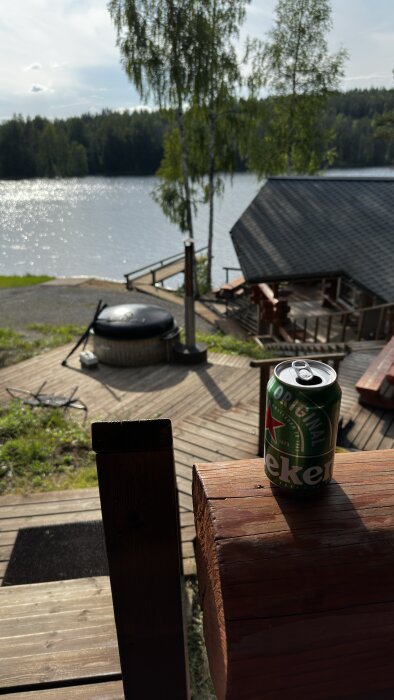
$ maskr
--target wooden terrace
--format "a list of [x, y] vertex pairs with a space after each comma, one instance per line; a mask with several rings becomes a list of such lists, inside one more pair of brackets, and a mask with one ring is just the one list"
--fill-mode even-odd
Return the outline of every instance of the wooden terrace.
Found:
[[[250, 458], [256, 457], [258, 448], [259, 372], [249, 366], [248, 358], [210, 353], [208, 365], [192, 368], [165, 364], [148, 367], [118, 368], [101, 365], [97, 370], [82, 370], [77, 355], [72, 356], [67, 367], [60, 365], [69, 348], [61, 347], [0, 371], [0, 402], [9, 401], [6, 387], [11, 386], [34, 390], [46, 379], [48, 392], [65, 395], [78, 385], [77, 395], [89, 406], [88, 421], [107, 419], [149, 419], [163, 417], [172, 419], [182, 535], [184, 570], [188, 574], [195, 570], [193, 546], [194, 531], [191, 489], [193, 463]], [[44, 494], [10, 495], [0, 497], [0, 581], [4, 575], [18, 530], [28, 527], [97, 520], [101, 517], [97, 488], [78, 491], [53, 492]], [[340, 364], [339, 377], [343, 392], [341, 413], [344, 423], [351, 419], [347, 438], [356, 449], [394, 448], [394, 420], [393, 413], [359, 406], [355, 384], [379, 349], [368, 349], [365, 343], [352, 353]]]

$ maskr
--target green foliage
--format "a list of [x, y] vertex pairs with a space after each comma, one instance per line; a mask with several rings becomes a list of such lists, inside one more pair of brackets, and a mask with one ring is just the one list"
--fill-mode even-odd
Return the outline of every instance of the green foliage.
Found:
[[[164, 214], [170, 221], [178, 226], [181, 232], [186, 233], [188, 230], [188, 207], [190, 206], [194, 214], [196, 213], [198, 198], [198, 192], [191, 182], [195, 179], [189, 167], [189, 202], [186, 194], [183, 174], [182, 169], [182, 151], [179, 133], [179, 130], [173, 126], [166, 134], [164, 140], [164, 155], [160, 167], [156, 173], [159, 179], [159, 183], [156, 187], [152, 195], [154, 199], [161, 207]], [[190, 138], [190, 131], [188, 127], [187, 132], [187, 137]]]
[[384, 115], [382, 115], [376, 118], [372, 125], [374, 130], [374, 134], [377, 139], [381, 139], [389, 143], [389, 144], [394, 143], [394, 110], [386, 112]]
[[[346, 93], [335, 93], [329, 98], [324, 120], [334, 132], [333, 146], [335, 145], [336, 155], [333, 165], [337, 167], [359, 167], [386, 166], [394, 164], [394, 142], [386, 131], [386, 126], [390, 128], [391, 116], [394, 112], [394, 91], [390, 90], [370, 89], [372, 90], [353, 90]], [[379, 131], [382, 125], [384, 131]]]
[[270, 353], [263, 351], [256, 343], [251, 340], [240, 340], [232, 336], [220, 333], [214, 334], [207, 334], [196, 332], [196, 338], [197, 342], [202, 342], [206, 344], [209, 351], [214, 352], [236, 355], [249, 357], [255, 359], [263, 359], [271, 356]]
[[211, 286], [208, 280], [208, 256], [198, 256], [196, 259], [196, 266], [197, 282], [200, 295], [205, 295], [211, 291]]
[[53, 277], [43, 275], [39, 276], [32, 275], [27, 273], [26, 275], [22, 276], [0, 276], [0, 288], [4, 288], [19, 287], [29, 286], [42, 283], [54, 279]]
[[[71, 143], [79, 143], [86, 150], [89, 175], [153, 175], [163, 161], [163, 141], [172, 121], [171, 114], [162, 112], [123, 114], [106, 111], [99, 115], [87, 115], [53, 122], [54, 129], [64, 129], [71, 149]], [[332, 163], [333, 167], [362, 167], [387, 166], [394, 163], [394, 144], [390, 135], [394, 102], [394, 90], [371, 89], [336, 92], [329, 95], [321, 115], [321, 127], [329, 140], [322, 152], [322, 164]], [[217, 172], [245, 171], [245, 157], [249, 153], [250, 163], [267, 163], [266, 172], [283, 172], [286, 157], [284, 121], [276, 136], [266, 126], [274, 117], [273, 101], [280, 98], [273, 96], [263, 100], [251, 99], [234, 100], [232, 107], [222, 115], [217, 124], [217, 135], [221, 140], [217, 147], [215, 193], [220, 194], [220, 177]], [[37, 132], [47, 120], [37, 117], [32, 121], [19, 118], [0, 124], [0, 177], [6, 179], [44, 177], [50, 175], [44, 168], [37, 139]], [[207, 179], [204, 175], [206, 164], [205, 154], [208, 146], [208, 133], [195, 108], [193, 120], [196, 127], [188, 142], [195, 165], [194, 187], [197, 175], [202, 178], [202, 187], [195, 194], [197, 204], [208, 199]], [[0, 277], [0, 287], [39, 283], [48, 279], [27, 275], [23, 277]], [[314, 146], [309, 152], [307, 135], [303, 133], [298, 142], [302, 157], [308, 165], [308, 153], [319, 152]], [[76, 168], [58, 162], [57, 170], [61, 176], [78, 175]], [[16, 137], [8, 140], [9, 126], [14, 123]], [[282, 145], [280, 156], [276, 148], [276, 137]], [[185, 112], [185, 120], [189, 120], [189, 113]], [[198, 153], [203, 166], [198, 165]]]
[[0, 179], [14, 179], [34, 177], [78, 177], [88, 175], [144, 175], [153, 174], [159, 166], [162, 156], [162, 143], [167, 121], [166, 117], [157, 112], [152, 114], [146, 111], [122, 114], [106, 110], [98, 115], [84, 115], [64, 120], [50, 121], [37, 116], [32, 120], [16, 116], [11, 120], [0, 125]]
[[203, 634], [203, 624], [202, 611], [199, 603], [198, 584], [195, 576], [189, 576], [186, 580], [186, 591], [191, 604], [191, 618], [188, 627], [188, 640], [189, 666], [192, 698], [195, 700], [215, 700], [216, 697], [210, 677], [206, 652]]
[[28, 492], [96, 485], [96, 472], [93, 454], [90, 450], [90, 439], [86, 430], [66, 412], [56, 409], [32, 409], [17, 401], [13, 401], [0, 408], [0, 494], [15, 492]]
[[80, 327], [70, 324], [63, 326], [54, 326], [47, 324], [29, 324], [26, 328], [29, 334], [18, 332], [8, 327], [0, 328], [0, 367], [8, 366], [27, 359], [44, 351], [53, 348], [63, 345], [74, 340], [84, 332], [85, 328]]
[[[333, 162], [334, 152], [329, 148], [330, 130], [324, 127], [321, 117], [330, 91], [337, 88], [347, 54], [342, 48], [335, 56], [329, 54], [325, 36], [332, 26], [330, 0], [278, 0], [274, 25], [265, 44], [254, 42], [249, 48], [253, 67], [250, 85], [254, 91], [264, 85], [274, 98], [268, 104], [269, 109], [265, 111], [266, 119], [258, 136], [261, 142], [257, 153], [254, 147], [256, 136], [248, 146], [250, 166], [261, 175], [292, 171], [312, 173]], [[256, 129], [261, 121], [261, 113], [258, 109], [254, 121]]]

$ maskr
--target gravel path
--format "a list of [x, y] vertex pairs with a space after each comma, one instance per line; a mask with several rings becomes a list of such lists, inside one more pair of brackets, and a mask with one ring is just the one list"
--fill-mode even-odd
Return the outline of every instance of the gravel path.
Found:
[[[99, 298], [109, 306], [130, 303], [137, 303], [158, 305], [167, 310], [174, 316], [180, 327], [184, 327], [184, 315], [183, 306], [173, 303], [160, 300], [160, 302], [146, 294], [126, 290], [124, 285], [97, 280], [90, 280], [79, 285], [60, 280], [53, 284], [44, 284], [25, 287], [0, 289], [0, 326], [7, 327], [22, 331], [31, 323], [45, 323], [56, 325], [73, 324], [84, 327], [91, 323]], [[196, 315], [196, 329], [202, 332], [213, 332], [212, 326]]]

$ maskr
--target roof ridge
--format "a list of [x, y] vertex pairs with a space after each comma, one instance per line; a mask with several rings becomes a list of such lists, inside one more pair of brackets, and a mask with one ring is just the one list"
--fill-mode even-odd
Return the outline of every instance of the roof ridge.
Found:
[[283, 176], [267, 176], [267, 182], [274, 180], [279, 181], [283, 180], [286, 181], [317, 181], [321, 182], [336, 181], [347, 181], [345, 182], [354, 181], [360, 182], [373, 181], [382, 182], [386, 181], [390, 182], [394, 182], [394, 174], [392, 177], [388, 176], [358, 176], [360, 177], [352, 176], [329, 176], [327, 177], [323, 175], [312, 176], [304, 175], [296, 175], [294, 176], [287, 175]]

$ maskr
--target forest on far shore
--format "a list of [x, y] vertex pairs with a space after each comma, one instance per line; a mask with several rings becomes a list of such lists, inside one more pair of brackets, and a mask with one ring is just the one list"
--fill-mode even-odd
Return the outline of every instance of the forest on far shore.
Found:
[[[169, 117], [158, 112], [141, 111], [130, 113], [105, 110], [100, 114], [86, 114], [79, 117], [51, 121], [38, 116], [32, 119], [25, 119], [18, 116], [0, 125], [0, 179], [16, 179], [40, 177], [76, 177], [89, 175], [128, 176], [155, 175], [163, 156], [163, 137], [169, 125]], [[325, 125], [332, 133], [332, 147], [336, 151], [332, 167], [347, 168], [387, 166], [394, 164], [394, 140], [377, 137], [375, 132], [376, 120], [394, 110], [394, 90], [370, 89], [332, 93], [328, 99], [322, 119]], [[247, 169], [247, 156], [239, 153], [235, 169], [241, 171]]]

